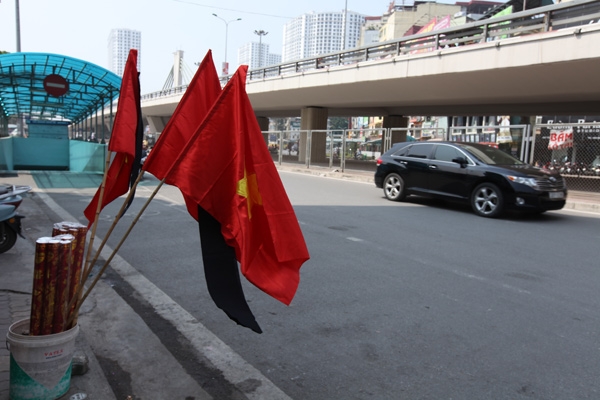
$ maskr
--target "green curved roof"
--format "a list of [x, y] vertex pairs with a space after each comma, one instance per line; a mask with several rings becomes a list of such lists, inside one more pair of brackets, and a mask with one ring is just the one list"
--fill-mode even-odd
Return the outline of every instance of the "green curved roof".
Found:
[[[22, 115], [30, 119], [60, 119], [72, 122], [79, 122], [108, 104], [118, 96], [121, 83], [120, 77], [107, 69], [86, 61], [56, 54], [19, 52], [0, 55], [0, 116], [8, 117]], [[67, 81], [68, 85], [58, 85], [59, 88], [69, 87], [65, 94], [55, 93], [50, 95], [52, 83], [43, 81], [50, 75], [59, 75]]]

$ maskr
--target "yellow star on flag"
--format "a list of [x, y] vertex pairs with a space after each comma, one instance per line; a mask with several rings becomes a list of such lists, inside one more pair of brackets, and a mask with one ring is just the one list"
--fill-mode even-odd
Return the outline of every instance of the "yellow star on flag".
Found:
[[244, 168], [244, 177], [238, 182], [237, 187], [237, 192], [240, 196], [245, 197], [247, 201], [248, 216], [251, 220], [252, 214], [251, 210], [254, 205], [262, 205], [262, 198], [258, 189], [256, 174], [252, 174], [249, 176], [247, 176], [247, 172]]

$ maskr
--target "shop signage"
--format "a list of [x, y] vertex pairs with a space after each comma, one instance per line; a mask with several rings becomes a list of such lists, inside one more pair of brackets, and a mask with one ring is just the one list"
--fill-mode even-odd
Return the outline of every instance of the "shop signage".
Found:
[[553, 150], [569, 148], [573, 147], [573, 128], [561, 130], [550, 130], [550, 139], [548, 149]]

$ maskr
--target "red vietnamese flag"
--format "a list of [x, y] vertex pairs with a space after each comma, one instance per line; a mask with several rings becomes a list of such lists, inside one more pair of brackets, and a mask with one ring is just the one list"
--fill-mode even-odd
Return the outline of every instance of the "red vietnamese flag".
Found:
[[[153, 148], [143, 164], [142, 169], [152, 174], [160, 180], [164, 179], [176, 158], [194, 133], [218, 97], [221, 91], [221, 87], [212, 57], [212, 52], [209, 50], [200, 65], [177, 107]], [[190, 198], [185, 198], [186, 204], [189, 212], [197, 221], [197, 206]]]
[[[183, 196], [190, 215], [198, 221], [204, 269], [208, 291], [215, 304], [237, 323], [258, 333], [262, 332], [246, 301], [240, 279], [238, 266], [234, 249], [226, 244], [221, 231], [221, 225], [191, 198], [184, 193]], [[203, 60], [174, 113], [144, 164], [143, 168], [161, 180], [165, 178], [174, 162], [182, 156], [181, 152], [206, 116], [221, 92], [220, 82], [212, 58], [210, 50]]]
[[[137, 50], [131, 48], [126, 64], [123, 75], [118, 102], [118, 106], [108, 147], [109, 152], [116, 153], [107, 172], [102, 202], [101, 209], [120, 196], [128, 192], [130, 184], [134, 182], [138, 175], [141, 154], [142, 134], [139, 75], [137, 69]], [[97, 192], [85, 210], [84, 215], [89, 220], [88, 229], [92, 224], [95, 218], [101, 188], [98, 188]]]
[[289, 305], [295, 295], [299, 282], [299, 268], [310, 257], [295, 214], [268, 150], [245, 89], [247, 66], [241, 66], [224, 89], [211, 110], [187, 145], [185, 155], [175, 164], [166, 181], [178, 187], [184, 195], [193, 200], [221, 224], [221, 231], [226, 243], [234, 249], [243, 274], [253, 284], [271, 296]]

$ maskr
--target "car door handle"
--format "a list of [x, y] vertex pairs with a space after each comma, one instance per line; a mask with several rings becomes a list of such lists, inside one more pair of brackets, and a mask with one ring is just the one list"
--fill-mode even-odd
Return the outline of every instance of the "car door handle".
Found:
[[407, 162], [405, 161], [399, 161], [399, 163], [403, 164], [407, 164]]
[[435, 165], [429, 165], [429, 169], [437, 169], [437, 166]]

